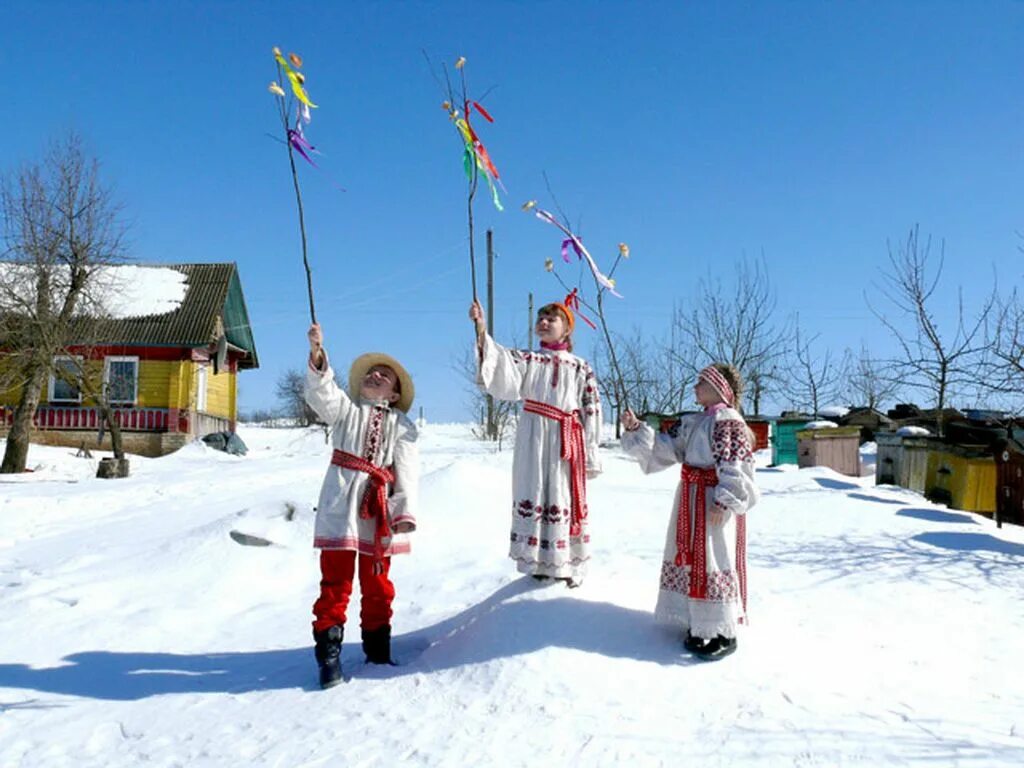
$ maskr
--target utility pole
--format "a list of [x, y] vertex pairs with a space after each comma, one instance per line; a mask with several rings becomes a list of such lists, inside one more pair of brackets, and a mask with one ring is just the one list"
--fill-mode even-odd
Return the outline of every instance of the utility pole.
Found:
[[534, 322], [533, 318], [534, 314], [534, 308], [533, 293], [529, 292], [528, 313], [528, 342], [527, 349], [532, 351], [533, 345]]
[[[493, 338], [494, 334], [494, 300], [493, 291], [494, 285], [493, 264], [494, 260], [493, 239], [493, 229], [487, 229], [486, 234], [487, 268], [487, 327], [489, 335]], [[486, 399], [487, 407], [486, 434], [490, 440], [497, 440], [497, 426], [495, 418], [495, 408], [493, 395], [487, 394]]]

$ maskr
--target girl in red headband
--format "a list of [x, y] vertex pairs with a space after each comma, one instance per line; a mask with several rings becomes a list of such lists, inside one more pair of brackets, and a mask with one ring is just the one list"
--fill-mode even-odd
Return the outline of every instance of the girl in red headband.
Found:
[[657, 434], [627, 409], [623, 415], [622, 449], [637, 458], [644, 473], [656, 472], [681, 463], [681, 479], [673, 503], [662, 567], [656, 618], [685, 632], [684, 648], [700, 657], [713, 660], [731, 654], [736, 648], [736, 628], [745, 620], [747, 592], [745, 514], [760, 498], [755, 482], [751, 433], [736, 407], [741, 393], [741, 378], [734, 366], [718, 363], [701, 370], [694, 391], [697, 402], [705, 409], [700, 413], [686, 415], [667, 433]]
[[539, 580], [557, 579], [574, 588], [582, 582], [589, 557], [589, 535], [587, 519], [586, 480], [596, 476], [601, 469], [598, 447], [600, 436], [601, 410], [597, 379], [588, 362], [573, 354], [571, 336], [576, 320], [567, 302], [547, 304], [538, 311], [536, 328], [541, 350], [510, 350], [496, 343], [486, 332], [482, 307], [474, 300], [468, 313], [477, 330], [478, 386], [500, 400], [524, 401], [523, 413], [518, 424], [513, 462], [513, 498], [509, 556], [516, 561], [518, 570]]

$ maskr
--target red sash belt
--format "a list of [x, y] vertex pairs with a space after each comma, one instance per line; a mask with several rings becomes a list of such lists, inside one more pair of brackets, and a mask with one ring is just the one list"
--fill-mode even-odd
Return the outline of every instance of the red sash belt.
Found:
[[571, 495], [571, 511], [570, 536], [579, 536], [582, 531], [582, 523], [587, 517], [586, 490], [586, 462], [583, 429], [579, 410], [568, 412], [551, 405], [532, 400], [525, 400], [524, 411], [559, 422], [561, 441], [561, 458], [569, 463]]
[[[692, 598], [706, 598], [707, 582], [706, 555], [706, 488], [716, 486], [718, 482], [717, 473], [713, 467], [702, 468], [683, 464], [681, 472], [681, 486], [676, 531], [676, 548], [675, 565], [681, 567], [687, 565], [691, 566], [690, 587], [689, 593]], [[690, 488], [696, 484], [693, 529], [691, 533]]]
[[361, 457], [339, 450], [333, 450], [331, 464], [344, 468], [366, 473], [368, 477], [368, 485], [362, 497], [359, 513], [361, 519], [375, 519], [374, 546], [374, 573], [383, 573], [384, 548], [383, 539], [391, 536], [387, 510], [388, 484], [394, 484], [395, 474], [391, 469], [380, 467]]

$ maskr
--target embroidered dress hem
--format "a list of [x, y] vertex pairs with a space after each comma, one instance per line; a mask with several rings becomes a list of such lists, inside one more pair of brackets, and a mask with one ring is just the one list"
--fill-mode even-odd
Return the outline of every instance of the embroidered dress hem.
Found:
[[694, 636], [709, 639], [719, 635], [729, 638], [735, 638], [737, 634], [737, 627], [742, 619], [742, 612], [738, 605], [730, 603], [719, 603], [696, 600], [690, 600], [690, 631]]
[[[325, 550], [343, 550], [356, 551], [360, 554], [370, 556], [375, 554], [374, 541], [365, 541], [352, 537], [315, 537], [314, 542], [314, 548]], [[392, 541], [384, 550], [384, 557], [400, 554], [408, 554], [411, 550], [410, 541]]]
[[524, 574], [545, 576], [551, 578], [571, 578], [580, 582], [587, 573], [587, 561], [568, 562], [561, 564], [546, 563], [513, 557], [516, 563], [517, 571]]

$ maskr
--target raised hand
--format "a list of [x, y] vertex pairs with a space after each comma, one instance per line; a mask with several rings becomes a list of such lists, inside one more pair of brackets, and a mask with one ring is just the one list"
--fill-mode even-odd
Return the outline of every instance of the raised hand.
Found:
[[486, 324], [484, 318], [483, 308], [478, 300], [474, 300], [469, 309], [469, 318], [474, 324], [478, 335], [483, 335], [486, 331]]
[[624, 429], [628, 431], [634, 431], [640, 427], [642, 423], [632, 411], [633, 410], [627, 408], [622, 414], [621, 419], [621, 423]]
[[323, 346], [323, 333], [319, 324], [314, 322], [309, 328], [307, 332], [307, 336], [310, 347], [310, 358], [315, 367], [321, 367], [323, 356], [322, 348]]

